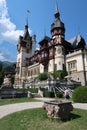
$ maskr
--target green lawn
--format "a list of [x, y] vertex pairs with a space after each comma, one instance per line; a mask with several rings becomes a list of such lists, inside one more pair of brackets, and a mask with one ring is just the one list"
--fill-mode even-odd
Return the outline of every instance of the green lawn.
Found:
[[38, 101], [33, 98], [29, 98], [25, 97], [26, 98], [19, 98], [7, 99], [0, 99], [0, 106], [3, 105], [16, 103], [29, 102], [36, 101]]
[[25, 110], [24, 111], [15, 113], [5, 117], [1, 119], [0, 120], [0, 130], [87, 130], [87, 110], [74, 109], [72, 112], [71, 116], [71, 120], [67, 121], [65, 121], [65, 122], [58, 119], [59, 120], [50, 118], [49, 119], [46, 115], [46, 111], [41, 108], [37, 109], [33, 109]]

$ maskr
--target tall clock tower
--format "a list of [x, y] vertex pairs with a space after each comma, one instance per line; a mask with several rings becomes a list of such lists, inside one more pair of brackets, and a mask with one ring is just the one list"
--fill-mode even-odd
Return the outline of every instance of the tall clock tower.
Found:
[[29, 63], [29, 58], [33, 56], [35, 52], [36, 46], [36, 36], [35, 35], [31, 36], [30, 35], [28, 29], [28, 22], [25, 26], [24, 36], [23, 34], [23, 36], [19, 36], [19, 40], [17, 46], [17, 59], [16, 70], [16, 74], [15, 81], [18, 82], [16, 81], [21, 82], [19, 84], [24, 81], [21, 81], [24, 79], [20, 78], [24, 75], [22, 74], [27, 72], [25, 72], [27, 67], [28, 67]]

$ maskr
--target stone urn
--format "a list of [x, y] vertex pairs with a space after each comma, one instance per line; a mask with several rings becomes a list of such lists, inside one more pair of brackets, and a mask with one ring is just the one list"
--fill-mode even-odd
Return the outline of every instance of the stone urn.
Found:
[[49, 117], [58, 118], [62, 120], [66, 120], [70, 119], [70, 113], [73, 109], [72, 103], [68, 101], [55, 100], [53, 101], [45, 101], [43, 107], [47, 112], [47, 116]]

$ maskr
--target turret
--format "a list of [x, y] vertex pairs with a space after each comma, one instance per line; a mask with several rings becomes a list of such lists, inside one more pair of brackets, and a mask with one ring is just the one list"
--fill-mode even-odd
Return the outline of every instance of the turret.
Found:
[[[63, 47], [65, 40], [65, 29], [63, 21], [62, 23], [60, 19], [60, 14], [58, 8], [58, 4], [56, 4], [56, 10], [54, 14], [55, 18], [54, 22], [51, 24], [51, 30], [52, 40], [51, 41], [54, 48], [54, 55], [53, 59], [54, 67], [54, 71], [59, 70], [63, 70], [63, 67], [65, 63], [64, 62], [64, 45]], [[50, 63], [52, 62], [51, 60]]]
[[55, 39], [56, 37], [57, 41], [56, 42], [60, 44], [61, 44], [64, 39], [65, 33], [65, 29], [63, 21], [62, 23], [60, 19], [60, 14], [58, 10], [58, 4], [56, 4], [56, 10], [54, 15], [55, 17], [55, 19], [51, 26], [51, 30], [52, 38]]

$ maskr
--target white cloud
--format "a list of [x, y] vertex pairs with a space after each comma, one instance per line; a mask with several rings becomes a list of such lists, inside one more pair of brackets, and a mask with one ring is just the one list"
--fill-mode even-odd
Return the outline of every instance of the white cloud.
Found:
[[7, 40], [12, 43], [15, 42], [13, 43], [17, 43], [18, 39], [18, 36], [21, 34], [23, 34], [21, 30], [15, 30], [17, 31], [13, 30], [10, 30], [12, 31], [7, 31], [3, 33], [2, 34], [4, 38], [5, 42]]
[[[24, 30], [18, 30], [16, 29], [16, 25], [12, 22], [11, 21], [9, 16], [8, 9], [7, 5], [6, 0], [0, 0], [0, 43], [4, 43], [4, 41], [11, 44], [16, 45], [17, 44], [19, 35], [23, 35], [24, 34]], [[7, 56], [6, 52], [7, 51], [3, 52], [0, 52], [0, 60], [5, 59], [6, 59], [6, 54]], [[31, 30], [28, 31], [31, 33]], [[9, 55], [10, 57], [10, 54]]]
[[3, 18], [8, 16], [8, 9], [6, 4], [6, 0], [0, 0], [0, 17]]
[[0, 43], [4, 41], [7, 41], [11, 43], [16, 43], [17, 44], [18, 39], [19, 35], [23, 35], [24, 31], [22, 30], [18, 30], [16, 29], [16, 25], [15, 24], [11, 22], [8, 12], [8, 9], [6, 4], [6, 0], [0, 0]]
[[0, 60], [3, 60], [4, 58], [3, 54], [0, 53]]

